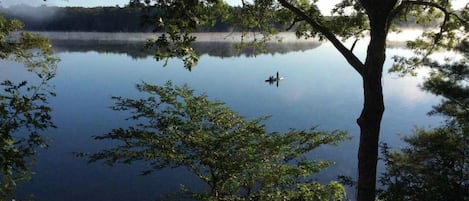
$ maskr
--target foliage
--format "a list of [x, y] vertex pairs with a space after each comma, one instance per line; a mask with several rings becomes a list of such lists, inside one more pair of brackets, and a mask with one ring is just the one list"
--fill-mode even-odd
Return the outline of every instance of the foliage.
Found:
[[469, 67], [467, 61], [469, 51], [467, 40], [457, 49], [466, 56], [460, 61], [450, 64], [441, 64], [434, 62], [427, 63], [434, 69], [431, 75], [424, 83], [423, 89], [432, 93], [443, 97], [442, 103], [436, 106], [430, 114], [441, 114], [448, 118], [446, 125], [430, 130], [416, 129], [413, 135], [403, 139], [409, 146], [398, 151], [391, 151], [386, 144], [383, 148], [383, 159], [386, 164], [386, 171], [379, 181], [387, 188], [379, 195], [385, 200], [469, 200], [469, 161], [467, 157], [469, 153], [469, 94], [468, 85]]
[[[184, 62], [184, 66], [189, 70], [198, 63], [198, 57], [191, 44], [196, 38], [190, 34], [198, 29], [197, 28], [202, 25], [215, 25], [218, 20], [226, 18], [227, 14], [231, 9], [224, 1], [219, 0], [185, 1], [160, 0], [157, 4], [151, 4], [151, 1], [146, 1], [139, 6], [148, 10], [146, 20], [156, 27], [154, 31], [165, 32], [154, 40], [149, 40], [146, 45], [147, 48], [156, 50], [154, 56], [156, 60], [166, 60], [175, 57], [181, 58]], [[136, 3], [141, 1], [132, 1]]]
[[414, 5], [411, 4], [403, 5], [402, 9], [409, 11], [398, 14], [397, 19], [406, 21], [409, 17], [415, 20], [417, 24], [431, 24], [434, 19], [441, 19], [441, 23], [438, 29], [428, 29], [420, 37], [415, 40], [407, 42], [407, 47], [414, 50], [415, 55], [411, 57], [394, 56], [393, 59], [395, 62], [389, 71], [399, 73], [402, 75], [410, 74], [415, 75], [415, 69], [429, 65], [431, 55], [436, 52], [441, 51], [450, 51], [461, 46], [461, 44], [468, 40], [469, 18], [469, 3], [460, 11], [453, 11], [450, 4], [451, 1], [430, 1], [430, 3], [422, 3], [422, 6], [418, 4]]
[[28, 33], [20, 33], [18, 37], [13, 36], [14, 32], [22, 29], [22, 23], [17, 20], [7, 20], [0, 15], [0, 58], [3, 60], [13, 60], [26, 66], [27, 70], [32, 72], [37, 75], [39, 82], [35, 84], [29, 84], [25, 81], [15, 83], [9, 80], [1, 81], [0, 107], [0, 200], [7, 198], [13, 194], [18, 181], [29, 180], [31, 173], [30, 168], [37, 148], [42, 148], [47, 147], [47, 142], [45, 138], [40, 135], [40, 131], [53, 127], [50, 114], [51, 108], [47, 106], [47, 99], [51, 96], [55, 95], [52, 90], [52, 86], [48, 84], [49, 80], [54, 77], [57, 59], [53, 55], [50, 45], [47, 39], [37, 35]]
[[463, 133], [469, 133], [469, 76], [469, 41], [465, 40], [455, 51], [462, 54], [463, 58], [459, 61], [454, 63], [441, 65], [436, 62], [429, 62], [428, 64], [434, 71], [431, 73], [429, 78], [423, 83], [423, 89], [436, 95], [443, 97], [442, 102], [438, 105], [433, 107], [433, 111], [429, 114], [436, 115], [440, 114], [448, 117], [448, 124], [457, 127], [463, 131]]
[[207, 185], [208, 190], [204, 192], [192, 192], [186, 188], [182, 188], [190, 198], [201, 200], [340, 200], [344, 198], [344, 189], [338, 182], [333, 182], [323, 185], [313, 180], [313, 175], [332, 164], [332, 162], [305, 159], [305, 154], [321, 145], [334, 144], [346, 138], [345, 133], [341, 131], [325, 132], [311, 130], [290, 130], [285, 133], [266, 133], [265, 126], [260, 123], [267, 117], [250, 120], [246, 120], [228, 108], [218, 101], [210, 101], [206, 95], [195, 95], [193, 91], [186, 86], [180, 87], [175, 87], [169, 82], [165, 85], [160, 87], [144, 83], [136, 86], [140, 92], [145, 92], [148, 96], [141, 99], [129, 99], [118, 97], [114, 98], [117, 102], [113, 109], [119, 111], [130, 111], [133, 115], [129, 118], [139, 123], [134, 127], [116, 129], [107, 134], [95, 137], [99, 140], [117, 140], [114, 147], [92, 154], [88, 155], [90, 162], [102, 161], [109, 165], [120, 163], [128, 164], [140, 161], [145, 162], [151, 167], [142, 174], [148, 174], [164, 168], [184, 167], [196, 176]]
[[398, 151], [390, 151], [390, 147], [383, 145], [383, 159], [386, 165], [386, 172], [381, 176], [380, 182], [387, 188], [380, 193], [380, 198], [384, 200], [410, 200], [415, 201], [419, 200], [423, 201], [428, 200], [442, 201], [449, 200], [469, 200], [469, 163], [467, 159], [469, 152], [469, 136], [449, 127], [444, 127], [431, 130], [416, 129], [413, 135], [403, 139], [409, 146]]

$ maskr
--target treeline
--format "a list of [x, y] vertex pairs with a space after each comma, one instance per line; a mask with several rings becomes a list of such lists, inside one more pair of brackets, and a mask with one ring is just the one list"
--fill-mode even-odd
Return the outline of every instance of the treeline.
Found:
[[[25, 29], [31, 31], [79, 31], [102, 32], [150, 32], [155, 29], [152, 25], [142, 23], [144, 15], [139, 8], [126, 7], [122, 8], [117, 6], [115, 7], [96, 7], [92, 8], [74, 7], [49, 7], [45, 6], [35, 7], [24, 5], [19, 5], [6, 8], [0, 7], [0, 14], [9, 19], [17, 19], [22, 21], [25, 25]], [[199, 31], [222, 32], [230, 31], [230, 26], [220, 21], [209, 27], [198, 27]]]
[[[18, 5], [7, 8], [0, 7], [0, 15], [4, 15], [8, 19], [17, 19], [22, 21], [25, 25], [25, 29], [31, 31], [62, 31], [71, 32], [75, 31], [96, 32], [150, 32], [155, 30], [155, 27], [150, 24], [143, 24], [144, 14], [141, 9], [133, 7], [96, 7], [92, 8], [74, 7], [48, 7], [46, 6], [34, 7], [26, 5]], [[212, 26], [199, 26], [197, 31], [202, 32], [228, 32], [233, 30], [232, 26], [218, 19]], [[399, 22], [399, 27], [408, 28], [424, 28], [437, 25], [439, 23], [435, 22], [425, 25], [416, 25], [414, 18], [405, 22]], [[284, 31], [286, 27], [280, 27], [283, 25], [274, 25]]]

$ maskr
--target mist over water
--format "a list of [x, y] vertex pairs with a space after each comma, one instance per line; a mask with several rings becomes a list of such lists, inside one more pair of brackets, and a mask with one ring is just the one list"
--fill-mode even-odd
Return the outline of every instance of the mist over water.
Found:
[[[143, 42], [149, 39], [156, 39], [163, 33], [139, 33], [117, 32], [64, 32], [42, 31], [32, 31], [32, 33], [36, 33], [45, 36], [52, 40], [76, 40], [89, 41], [93, 40], [104, 41], [115, 41], [138, 42]], [[258, 33], [248, 33], [243, 37], [244, 33], [238, 32], [205, 32], [200, 33], [194, 33], [190, 35], [197, 37], [197, 42], [227, 42], [234, 43], [241, 42], [242, 38], [246, 42], [251, 42], [255, 39], [257, 40], [262, 39], [262, 35]], [[277, 43], [281, 42], [286, 43], [318, 43], [318, 39], [312, 38], [307, 39], [301, 38], [297, 38], [293, 32], [280, 32], [269, 39], [266, 43]]]

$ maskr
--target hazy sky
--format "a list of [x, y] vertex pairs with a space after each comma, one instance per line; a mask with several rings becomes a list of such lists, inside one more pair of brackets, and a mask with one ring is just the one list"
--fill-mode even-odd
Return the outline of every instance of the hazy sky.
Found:
[[[2, 6], [9, 6], [17, 4], [26, 4], [38, 6], [44, 4], [50, 6], [81, 6], [85, 7], [104, 6], [113, 6], [117, 5], [122, 6], [128, 3], [130, 0], [48, 0], [45, 2], [42, 0], [0, 0]], [[341, 0], [319, 0], [319, 6], [323, 12], [328, 11], [337, 3]], [[454, 0], [455, 7], [460, 8], [464, 6], [467, 2], [467, 0]], [[239, 5], [242, 0], [228, 0], [226, 1], [232, 5]]]

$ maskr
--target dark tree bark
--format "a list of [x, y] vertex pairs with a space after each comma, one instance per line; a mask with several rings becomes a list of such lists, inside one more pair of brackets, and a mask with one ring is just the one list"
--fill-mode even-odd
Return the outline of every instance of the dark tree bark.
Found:
[[[381, 78], [385, 52], [380, 46], [371, 42], [368, 48], [367, 59], [365, 65], [365, 71], [363, 75], [364, 103], [361, 115], [357, 120], [357, 122], [360, 127], [360, 138], [358, 158], [358, 168], [359, 170], [357, 196], [358, 201], [375, 201], [376, 171], [378, 152], [378, 147], [380, 128], [384, 107]], [[372, 40], [381, 41], [381, 38], [372, 39]]]
[[364, 106], [361, 114], [357, 121], [360, 128], [360, 138], [358, 158], [358, 165], [359, 173], [358, 177], [357, 196], [357, 201], [374, 201], [376, 189], [376, 174], [378, 155], [378, 149], [381, 120], [385, 109], [383, 100], [382, 83], [381, 81], [384, 62], [385, 62], [386, 40], [389, 27], [388, 22], [388, 17], [396, 2], [395, 0], [387, 0], [380, 2], [363, 0], [363, 5], [367, 11], [370, 21], [370, 42], [368, 47], [364, 70], [362, 76], [363, 80], [364, 98]]

